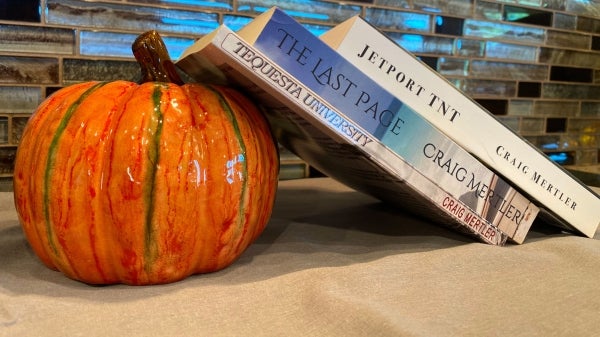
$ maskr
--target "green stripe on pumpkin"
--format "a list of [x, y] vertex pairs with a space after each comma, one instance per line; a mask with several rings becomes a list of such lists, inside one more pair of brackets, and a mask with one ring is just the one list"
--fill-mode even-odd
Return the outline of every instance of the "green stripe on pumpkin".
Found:
[[232, 124], [240, 149], [244, 159], [245, 160], [241, 161], [243, 177], [243, 183], [241, 189], [238, 211], [238, 218], [239, 220], [238, 227], [241, 227], [243, 224], [245, 211], [244, 210], [244, 202], [246, 199], [248, 178], [248, 171], [246, 159], [246, 146], [243, 139], [239, 126], [231, 107], [229, 105], [223, 94], [217, 89], [209, 86], [208, 88], [219, 98], [219, 101], [222, 108], [226, 113], [229, 119]]
[[42, 206], [48, 240], [50, 246], [54, 254], [58, 256], [58, 250], [55, 242], [54, 241], [49, 206], [51, 195], [51, 179], [57, 154], [57, 148], [59, 143], [70, 120], [75, 112], [84, 100], [96, 90], [108, 83], [109, 82], [100, 82], [89, 88], [78, 97], [76, 101], [71, 104], [63, 116], [55, 132], [50, 144], [48, 152], [48, 157], [44, 173], [43, 200]]
[[153, 137], [150, 138], [150, 143], [148, 147], [148, 158], [147, 162], [148, 178], [144, 185], [143, 194], [143, 198], [146, 208], [145, 212], [144, 255], [144, 269], [149, 272], [158, 256], [158, 248], [155, 236], [154, 219], [155, 193], [154, 192], [156, 181], [157, 166], [160, 158], [160, 141], [163, 125], [163, 114], [161, 109], [162, 95], [162, 91], [165, 87], [165, 83], [156, 83], [152, 96], [153, 106], [153, 112], [156, 117], [149, 120], [157, 122], [150, 126], [154, 128]]

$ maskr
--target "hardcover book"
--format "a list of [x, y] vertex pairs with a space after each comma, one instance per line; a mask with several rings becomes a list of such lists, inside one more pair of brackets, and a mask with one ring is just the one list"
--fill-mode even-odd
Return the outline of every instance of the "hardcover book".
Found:
[[[265, 111], [273, 126], [280, 142], [309, 163], [326, 174], [354, 188], [418, 213], [472, 235], [487, 243], [502, 245], [510, 235], [515, 242], [522, 242], [537, 212], [537, 208], [511, 187], [494, 175], [489, 176], [478, 172], [482, 165], [470, 166], [471, 162], [463, 161], [451, 162], [448, 158], [462, 158], [449, 151], [444, 162], [438, 151], [448, 148], [446, 140], [432, 137], [425, 163], [431, 161], [436, 165], [426, 165], [439, 173], [437, 181], [430, 179], [406, 162], [404, 158], [393, 151], [363, 127], [346, 116], [303, 82], [246, 42], [226, 27], [222, 26], [214, 32], [204, 37], [186, 51], [177, 64], [190, 76], [201, 81], [210, 80], [220, 82], [233, 81], [266, 107]], [[441, 187], [444, 179], [453, 184], [457, 173], [465, 177], [475, 177], [471, 187], [463, 187], [460, 196]], [[426, 128], [415, 132], [421, 137], [428, 132]], [[407, 145], [415, 153], [411, 156], [418, 157], [419, 150]], [[411, 143], [411, 135], [407, 134], [405, 143]], [[383, 135], [387, 132], [383, 130], [379, 133]], [[479, 197], [482, 192], [486, 197]]]
[[600, 222], [600, 198], [588, 187], [526, 140], [504, 125], [490, 113], [464, 94], [447, 80], [358, 15], [322, 34], [321, 39], [363, 72], [413, 109], [485, 164], [492, 168], [526, 195], [540, 207], [542, 216], [553, 223], [592, 238]]

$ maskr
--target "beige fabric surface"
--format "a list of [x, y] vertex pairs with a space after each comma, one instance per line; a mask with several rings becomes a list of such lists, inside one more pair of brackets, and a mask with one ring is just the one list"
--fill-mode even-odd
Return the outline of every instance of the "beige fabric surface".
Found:
[[220, 272], [193, 276], [176, 283], [158, 286], [134, 287], [121, 285], [91, 286], [74, 281], [44, 267], [29, 249], [18, 223], [11, 193], [0, 193], [0, 336], [368, 336], [597, 336], [600, 332], [600, 232], [592, 239], [566, 234], [542, 225], [534, 225], [524, 245], [491, 246], [476, 242], [469, 238], [394, 210], [365, 195], [353, 191], [327, 178], [281, 182], [273, 216], [263, 235], [231, 266]]

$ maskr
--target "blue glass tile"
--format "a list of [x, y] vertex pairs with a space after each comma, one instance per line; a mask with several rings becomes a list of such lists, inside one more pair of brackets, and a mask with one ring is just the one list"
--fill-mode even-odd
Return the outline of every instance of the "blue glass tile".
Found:
[[490, 39], [504, 39], [541, 44], [545, 42], [545, 30], [541, 28], [520, 26], [517, 25], [470, 19], [466, 19], [465, 24], [464, 35], [469, 36]]
[[[254, 19], [254, 17], [250, 16], [228, 15], [224, 15], [223, 20], [223, 24], [225, 25], [234, 31], [237, 31], [246, 25]], [[317, 36], [319, 36], [325, 32], [331, 29], [332, 25], [322, 25], [310, 23], [302, 23], [304, 27], [308, 29], [312, 33]]]
[[409, 51], [418, 54], [428, 54], [430, 53], [444, 55], [452, 55], [454, 46], [454, 39], [450, 38], [433, 36], [428, 36], [412, 34], [392, 33], [388, 33], [388, 37]]
[[501, 59], [523, 61], [535, 62], [538, 58], [538, 50], [536, 47], [523, 45], [517, 45], [491, 41], [487, 41], [485, 47], [485, 54], [488, 58]]
[[72, 25], [83, 27], [98, 28], [124, 29], [135, 31], [144, 31], [152, 29], [163, 32], [199, 35], [207, 34], [218, 27], [218, 14], [153, 7], [149, 7], [115, 4], [117, 3], [92, 3], [84, 1], [70, 0], [47, 0], [46, 20], [51, 24]]
[[364, 16], [367, 21], [381, 29], [390, 29], [406, 31], [412, 31], [431, 32], [431, 16], [429, 15], [411, 12], [405, 12], [388, 9], [367, 8]]
[[[130, 47], [139, 34], [132, 34], [92, 31], [82, 31], [80, 34], [80, 55], [99, 56], [134, 58]], [[191, 38], [180, 38], [176, 37], [162, 36], [172, 59], [177, 60], [185, 49], [192, 45], [195, 40]]]
[[177, 6], [188, 7], [196, 9], [226, 10], [229, 11], [233, 10], [232, 0], [170, 0], [128, 0], [126, 1], [131, 3], [148, 4], [157, 4], [169, 6]]
[[327, 26], [321, 25], [312, 24], [304, 23], [303, 26], [307, 28], [311, 33], [317, 36], [319, 36], [330, 29], [331, 29], [331, 26]]
[[371, 1], [376, 5], [387, 6], [392, 6], [398, 8], [410, 8], [411, 6], [409, 2], [411, 0], [373, 0], [375, 1]]
[[255, 18], [253, 17], [248, 16], [228, 15], [224, 15], [223, 20], [223, 24], [225, 25], [234, 31], [237, 31], [249, 23]]
[[237, 7], [238, 12], [252, 14], [259, 14], [269, 9], [274, 6], [277, 6], [291, 16], [298, 20], [320, 21], [330, 23], [339, 23], [356, 14], [360, 14], [362, 9], [360, 6], [343, 2], [338, 3], [319, 1], [293, 0], [288, 1], [272, 0], [237, 0]]
[[413, 5], [415, 9], [421, 10], [434, 13], [446, 13], [464, 15], [469, 15], [473, 10], [473, 0], [413, 0]]

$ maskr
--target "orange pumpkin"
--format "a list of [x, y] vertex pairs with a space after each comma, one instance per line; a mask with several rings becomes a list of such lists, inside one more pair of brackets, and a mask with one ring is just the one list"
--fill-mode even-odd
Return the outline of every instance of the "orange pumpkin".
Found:
[[17, 152], [14, 176], [15, 204], [25, 235], [33, 250], [48, 267], [59, 270], [71, 278], [92, 284], [122, 283], [135, 285], [169, 283], [193, 274], [215, 271], [230, 265], [262, 232], [271, 214], [277, 186], [278, 166], [277, 148], [265, 118], [253, 103], [232, 88], [194, 84], [180, 84], [173, 65], [158, 34], [151, 32], [140, 36], [134, 44], [134, 53], [141, 65], [145, 83], [139, 84], [126, 81], [80, 83], [61, 89], [43, 102], [28, 121]]

